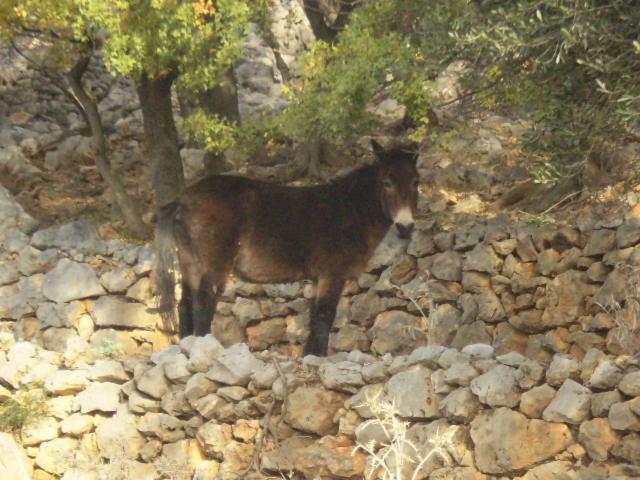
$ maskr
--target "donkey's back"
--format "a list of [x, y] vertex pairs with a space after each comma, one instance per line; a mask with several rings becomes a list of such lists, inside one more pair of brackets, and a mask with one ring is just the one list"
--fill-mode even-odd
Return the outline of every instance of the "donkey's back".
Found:
[[[219, 175], [204, 179], [187, 190], [180, 201], [179, 218], [190, 239], [198, 239], [189, 246], [206, 251], [201, 253], [205, 258], [214, 245], [203, 245], [213, 240], [225, 246], [227, 256], [234, 259], [229, 268], [240, 277], [251, 282], [283, 282], [316, 278], [328, 270], [342, 270], [335, 275], [349, 277], [362, 268], [371, 249], [378, 244], [377, 231], [372, 239], [365, 230], [368, 226], [369, 201], [358, 200], [358, 194], [366, 193], [371, 186], [359, 186], [356, 180], [352, 186], [339, 182], [317, 186], [301, 187], [282, 186], [236, 176]], [[371, 174], [362, 168], [357, 174], [363, 180]], [[387, 225], [376, 230], [386, 230]]]

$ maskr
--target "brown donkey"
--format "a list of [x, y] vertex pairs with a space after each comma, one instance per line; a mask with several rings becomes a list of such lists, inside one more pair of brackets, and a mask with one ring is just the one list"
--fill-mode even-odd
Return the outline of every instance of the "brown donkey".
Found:
[[182, 296], [178, 308], [181, 337], [192, 334], [201, 336], [209, 333], [219, 293], [223, 290], [228, 275], [232, 273], [243, 280], [256, 283], [278, 283], [309, 279], [315, 283], [316, 296], [311, 307], [311, 332], [303, 353], [323, 356], [327, 354], [329, 334], [335, 317], [337, 304], [346, 280], [356, 278], [363, 272], [370, 257], [393, 223], [400, 238], [408, 238], [414, 225], [419, 183], [415, 154], [398, 149], [386, 151], [377, 142], [372, 142], [377, 161], [323, 185], [304, 187], [280, 186], [232, 175], [218, 175], [205, 178], [186, 189], [179, 201], [167, 205], [159, 211], [156, 235], [158, 258], [156, 277], [160, 298], [160, 313], [175, 325], [175, 287], [171, 268], [175, 266], [175, 247], [182, 279]]

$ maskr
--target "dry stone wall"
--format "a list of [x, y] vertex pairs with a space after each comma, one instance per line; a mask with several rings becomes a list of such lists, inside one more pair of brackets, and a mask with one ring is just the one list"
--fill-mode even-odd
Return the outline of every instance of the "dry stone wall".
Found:
[[[365, 274], [345, 287], [330, 345], [334, 354], [326, 359], [298, 357], [308, 331], [308, 299], [314, 295], [310, 284], [256, 285], [230, 281], [214, 320], [214, 336], [183, 339], [176, 345], [155, 312], [151, 278], [153, 254], [149, 247], [102, 240], [92, 225], [80, 221], [40, 230], [7, 193], [0, 206], [5, 211], [0, 272], [0, 400], [4, 406], [43, 392], [45, 408], [19, 432], [0, 435], [0, 456], [13, 460], [0, 468], [0, 478], [76, 479], [107, 478], [259, 478], [258, 470], [287, 478], [361, 478], [394, 445], [414, 461], [399, 468], [407, 479], [420, 462], [418, 478], [451, 479], [520, 478], [606, 479], [640, 477], [640, 374], [637, 275], [640, 229], [637, 208], [607, 215], [583, 213], [566, 227], [514, 224], [501, 217], [481, 219], [447, 232], [419, 228], [409, 243], [399, 243], [392, 234], [382, 245]], [[370, 478], [384, 478], [381, 468]]]

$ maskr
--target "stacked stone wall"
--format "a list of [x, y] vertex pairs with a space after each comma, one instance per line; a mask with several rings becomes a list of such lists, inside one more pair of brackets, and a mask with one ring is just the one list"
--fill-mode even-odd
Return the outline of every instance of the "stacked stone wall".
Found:
[[[150, 247], [102, 240], [90, 223], [77, 222], [40, 230], [7, 195], [2, 240], [3, 260], [0, 270], [0, 398], [4, 406], [41, 391], [47, 407], [21, 430], [0, 436], [0, 449], [15, 460], [7, 478], [258, 478], [257, 470], [290, 478], [360, 478], [391, 442], [404, 438], [409, 462], [404, 479], [421, 459], [419, 478], [481, 479], [486, 478], [631, 478], [640, 476], [640, 382], [637, 274], [640, 228], [634, 209], [606, 216], [580, 215], [571, 227], [514, 224], [501, 217], [482, 219], [447, 232], [419, 228], [408, 245], [388, 237], [363, 275], [347, 285], [340, 303], [328, 359], [298, 358], [308, 331], [308, 301], [313, 295], [311, 284], [255, 285], [231, 280], [225, 291], [214, 322], [214, 336], [184, 339], [175, 345], [156, 314], [150, 275], [154, 257]], [[384, 428], [394, 417], [402, 428], [390, 439]]]

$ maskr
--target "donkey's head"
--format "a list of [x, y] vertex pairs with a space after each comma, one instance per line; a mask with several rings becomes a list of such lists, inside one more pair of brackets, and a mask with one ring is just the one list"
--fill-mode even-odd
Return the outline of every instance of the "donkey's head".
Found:
[[417, 153], [403, 150], [398, 148], [387, 150], [380, 146], [376, 141], [372, 140], [373, 149], [377, 160], [378, 170], [378, 189], [384, 213], [394, 224], [400, 238], [405, 239], [409, 237], [414, 226], [414, 218], [416, 214], [417, 206], [419, 178], [416, 166]]

